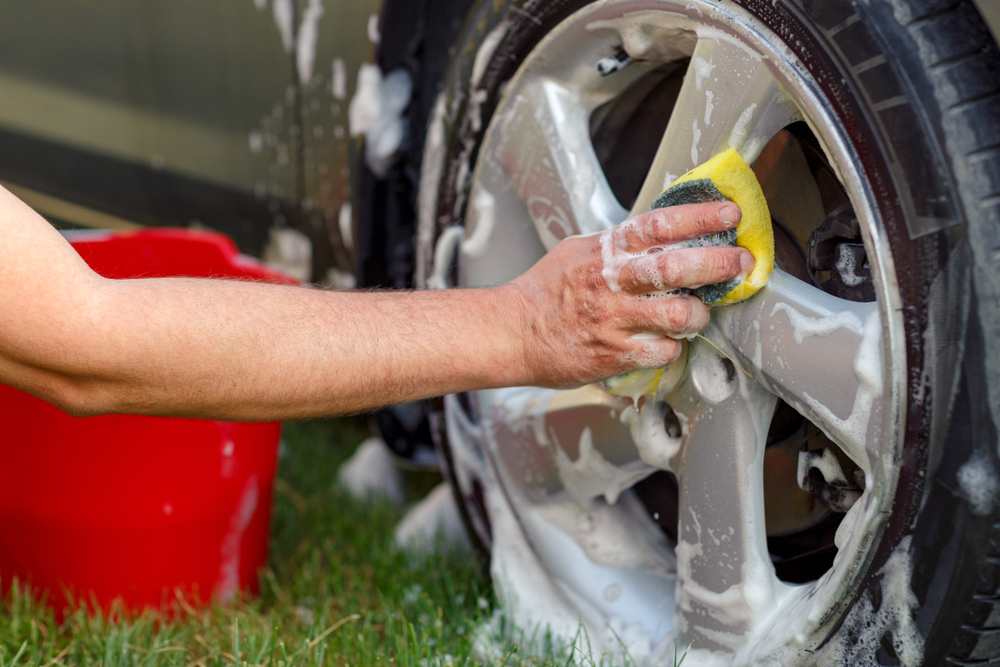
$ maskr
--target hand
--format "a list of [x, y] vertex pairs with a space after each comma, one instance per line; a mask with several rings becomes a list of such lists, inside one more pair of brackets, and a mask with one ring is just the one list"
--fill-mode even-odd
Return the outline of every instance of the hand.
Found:
[[579, 385], [640, 368], [664, 368], [678, 356], [681, 345], [674, 339], [696, 333], [709, 322], [709, 311], [699, 298], [670, 291], [727, 281], [750, 273], [755, 263], [750, 251], [737, 247], [669, 248], [680, 241], [736, 227], [740, 218], [739, 207], [729, 202], [686, 205], [650, 211], [636, 216], [603, 233], [565, 239], [509, 286], [519, 292], [522, 307], [526, 370], [536, 386], [561, 387]]

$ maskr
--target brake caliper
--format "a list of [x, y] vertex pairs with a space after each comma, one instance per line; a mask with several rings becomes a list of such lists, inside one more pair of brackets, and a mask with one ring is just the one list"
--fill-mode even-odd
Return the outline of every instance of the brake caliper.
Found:
[[825, 448], [810, 450], [803, 448], [798, 454], [797, 479], [800, 487], [835, 512], [847, 512], [861, 496], [865, 486], [864, 473], [859, 469], [851, 470], [850, 475], [845, 471], [837, 454], [832, 448]]
[[829, 272], [829, 279], [821, 283], [823, 289], [834, 296], [857, 302], [870, 302], [876, 299], [873, 279], [860, 232], [860, 224], [850, 203], [845, 203], [833, 210], [819, 227], [810, 235], [808, 253], [809, 267], [814, 272]]

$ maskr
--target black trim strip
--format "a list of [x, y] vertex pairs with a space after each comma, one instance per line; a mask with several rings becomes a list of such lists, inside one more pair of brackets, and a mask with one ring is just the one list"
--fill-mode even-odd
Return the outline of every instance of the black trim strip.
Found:
[[215, 184], [146, 165], [67, 146], [0, 127], [0, 179], [54, 197], [147, 226], [189, 226], [193, 221], [231, 236], [242, 252], [260, 256], [268, 239], [269, 229], [280, 214], [292, 226], [297, 218], [292, 202], [275, 198], [259, 199], [250, 192]]

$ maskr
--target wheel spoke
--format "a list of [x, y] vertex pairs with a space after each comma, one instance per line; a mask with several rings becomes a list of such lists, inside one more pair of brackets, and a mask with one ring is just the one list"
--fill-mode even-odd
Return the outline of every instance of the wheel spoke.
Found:
[[842, 300], [776, 269], [765, 289], [742, 304], [716, 309], [714, 320], [723, 339], [720, 345], [731, 349], [740, 364], [772, 391], [825, 431], [866, 473], [870, 473], [881, 452], [881, 426], [884, 407], [880, 318], [877, 302], [861, 303]]
[[597, 232], [614, 226], [627, 217], [627, 212], [615, 198], [594, 152], [589, 133], [590, 106], [583, 103], [581, 91], [544, 77], [533, 77], [521, 83], [500, 126], [497, 155], [514, 188], [525, 204], [544, 246], [549, 249], [567, 236]]
[[633, 214], [647, 210], [655, 197], [677, 177], [730, 147], [736, 148], [748, 163], [753, 164], [769, 139], [783, 127], [801, 118], [799, 112], [782, 90], [771, 73], [769, 63], [746, 45], [720, 39], [703, 38], [698, 41], [691, 59], [688, 71], [654, 161], [632, 210]]
[[620, 618], [625, 625], [639, 627], [658, 642], [668, 634], [674, 614], [675, 566], [666, 538], [629, 487], [657, 470], [639, 458], [628, 431], [618, 418], [629, 401], [612, 396], [595, 384], [571, 391], [519, 388], [478, 393], [479, 411], [490, 416], [484, 425], [485, 442], [497, 466], [496, 470], [507, 495], [518, 506], [520, 526], [530, 541], [532, 552], [551, 578], [570, 590], [579, 591], [588, 608]]
[[481, 409], [490, 416], [489, 423], [493, 442], [500, 443], [496, 455], [511, 483], [534, 496], [555, 494], [565, 490], [572, 499], [581, 504], [603, 495], [613, 505], [620, 493], [657, 470], [641, 459], [628, 430], [619, 417], [630, 401], [609, 394], [598, 386], [589, 385], [575, 390], [561, 391], [527, 387], [496, 391], [487, 396], [480, 395]]
[[[681, 482], [679, 541], [676, 549], [678, 573], [677, 628], [685, 644], [693, 641], [696, 647], [733, 652], [743, 644], [754, 618], [772, 608], [785, 588], [775, 577], [766, 546], [763, 497], [763, 459], [768, 427], [777, 400], [760, 384], [729, 367], [715, 349], [700, 340], [693, 347], [688, 384], [682, 392], [700, 397], [688, 413]], [[674, 398], [672, 403], [680, 407], [684, 401]]]

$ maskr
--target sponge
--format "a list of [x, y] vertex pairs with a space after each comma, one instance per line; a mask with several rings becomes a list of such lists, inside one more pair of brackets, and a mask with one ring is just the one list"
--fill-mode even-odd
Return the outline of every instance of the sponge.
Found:
[[745, 279], [697, 288], [693, 292], [709, 305], [725, 305], [739, 302], [753, 295], [766, 284], [774, 267], [774, 238], [770, 215], [766, 200], [754, 173], [736, 150], [730, 148], [680, 177], [655, 199], [649, 210], [672, 206], [709, 201], [732, 201], [740, 207], [742, 216], [736, 230], [707, 235], [690, 240], [675, 247], [718, 245], [737, 245], [745, 248], [752, 253], [756, 261], [753, 271]]
[[[745, 278], [689, 290], [709, 305], [724, 305], [737, 303], [750, 297], [766, 284], [774, 267], [774, 237], [769, 210], [764, 195], [752, 169], [734, 149], [730, 148], [677, 179], [653, 201], [650, 210], [685, 204], [713, 201], [732, 201], [740, 207], [742, 214], [741, 220], [736, 229], [702, 236], [671, 246], [672, 248], [724, 245], [737, 245], [745, 248], [753, 254], [756, 263], [752, 272]], [[663, 373], [662, 369], [650, 369], [629, 372], [603, 381], [606, 389], [614, 395], [634, 397], [655, 392]]]

